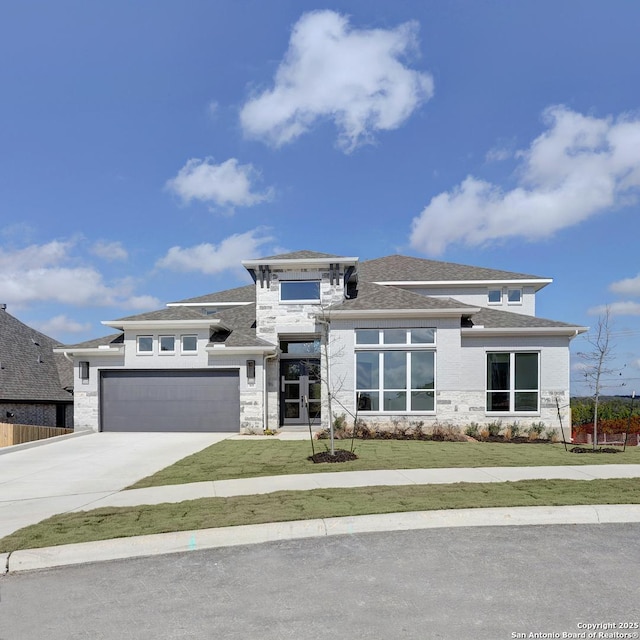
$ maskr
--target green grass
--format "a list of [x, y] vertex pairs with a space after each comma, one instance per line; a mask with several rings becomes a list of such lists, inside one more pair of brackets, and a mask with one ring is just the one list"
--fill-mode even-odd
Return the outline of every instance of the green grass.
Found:
[[[355, 451], [359, 459], [341, 464], [314, 464], [306, 459], [311, 453], [310, 443], [304, 441], [226, 440], [185, 458], [151, 476], [145, 478], [128, 488], [136, 488], [225, 479], [291, 474], [364, 470], [415, 468], [545, 466], [599, 464], [640, 464], [640, 447], [628, 448], [625, 453], [611, 454], [575, 454], [566, 452], [562, 444], [520, 444], [379, 440], [356, 441]], [[328, 446], [326, 440], [315, 443], [317, 452]], [[336, 442], [337, 448], [349, 448], [350, 440]]]
[[610, 480], [539, 480], [501, 483], [379, 487], [278, 492], [274, 494], [202, 499], [172, 504], [117, 508], [103, 508], [92, 511], [58, 515], [16, 532], [0, 540], [0, 552], [157, 533], [270, 522], [353, 515], [440, 509], [555, 505], [640, 503], [640, 482], [636, 479], [614, 479]]

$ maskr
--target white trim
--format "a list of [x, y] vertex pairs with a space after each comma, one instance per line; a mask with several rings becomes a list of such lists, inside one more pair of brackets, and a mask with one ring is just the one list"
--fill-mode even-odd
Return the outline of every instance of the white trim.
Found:
[[426, 286], [437, 287], [445, 287], [459, 285], [471, 285], [476, 286], [487, 285], [505, 285], [516, 284], [524, 286], [527, 285], [539, 285], [539, 289], [553, 282], [553, 279], [547, 278], [542, 278], [538, 279], [513, 279], [491, 280], [443, 280], [431, 281], [427, 280], [421, 281], [417, 280], [403, 281], [374, 281], [375, 284], [382, 285], [409, 287], [422, 287]]
[[204, 318], [201, 320], [140, 320], [118, 321], [102, 321], [101, 324], [123, 330], [142, 329], [161, 329], [165, 328], [178, 329], [184, 329], [207, 328], [214, 326], [227, 329], [220, 319]]
[[299, 266], [299, 267], [306, 266], [322, 267], [332, 264], [339, 264], [341, 267], [346, 266], [354, 266], [358, 261], [359, 257], [351, 257], [336, 256], [332, 257], [325, 257], [286, 259], [273, 258], [244, 260], [240, 263], [247, 269], [263, 266], [268, 266], [273, 268]]
[[430, 309], [392, 309], [346, 310], [327, 310], [328, 317], [353, 318], [374, 318], [387, 317], [391, 319], [400, 318], [421, 318], [426, 316], [433, 317], [458, 317], [464, 315], [472, 315], [481, 311], [480, 307], [468, 307], [464, 308]]
[[277, 354], [277, 348], [270, 346], [246, 346], [230, 347], [223, 345], [219, 346], [206, 346], [204, 350], [208, 353], [220, 355], [230, 355], [242, 353], [254, 353], [271, 354], [269, 353]]
[[191, 302], [185, 303], [175, 302], [166, 304], [167, 307], [226, 307], [245, 306], [250, 305], [255, 303], [253, 302], [217, 302], [212, 301], [208, 302]]
[[533, 335], [557, 335], [574, 337], [589, 330], [585, 327], [529, 327], [507, 328], [488, 328], [481, 326], [468, 328], [461, 328], [461, 335], [464, 337], [487, 336]]
[[96, 347], [72, 349], [68, 348], [53, 348], [54, 353], [61, 353], [64, 355], [91, 355], [110, 356], [121, 355], [124, 350], [124, 344], [117, 347], [112, 347], [105, 345]]

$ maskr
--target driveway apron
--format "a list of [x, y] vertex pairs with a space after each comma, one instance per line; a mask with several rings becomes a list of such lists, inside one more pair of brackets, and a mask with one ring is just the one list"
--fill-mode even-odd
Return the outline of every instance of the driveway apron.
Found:
[[85, 436], [57, 441], [43, 442], [41, 446], [5, 453], [0, 456], [0, 537], [56, 514], [91, 505], [95, 501], [117, 492], [137, 481], [187, 456], [225, 439], [234, 434], [214, 433], [93, 433]]

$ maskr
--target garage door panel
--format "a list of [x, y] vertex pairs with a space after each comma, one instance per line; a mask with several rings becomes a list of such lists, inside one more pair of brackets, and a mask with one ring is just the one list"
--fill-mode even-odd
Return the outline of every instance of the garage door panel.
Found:
[[239, 430], [239, 376], [237, 370], [193, 371], [103, 371], [101, 378], [101, 427], [103, 431], [190, 431], [203, 432]]

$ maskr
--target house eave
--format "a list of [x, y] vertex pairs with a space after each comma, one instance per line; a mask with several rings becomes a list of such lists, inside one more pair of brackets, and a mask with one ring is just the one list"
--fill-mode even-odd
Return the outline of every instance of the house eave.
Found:
[[523, 327], [499, 328], [495, 327], [491, 328], [476, 326], [478, 327], [461, 328], [462, 337], [512, 336], [529, 336], [533, 335], [554, 336], [566, 336], [572, 338], [589, 330], [585, 327]]
[[230, 347], [223, 345], [218, 346], [206, 346], [205, 351], [210, 354], [223, 355], [246, 354], [253, 354], [257, 353], [264, 354], [276, 353], [277, 351], [276, 347], [264, 346], [240, 346]]
[[247, 306], [253, 304], [253, 302], [194, 302], [186, 303], [174, 302], [165, 304], [168, 307], [194, 307], [198, 308], [207, 307], [228, 307]]
[[267, 265], [272, 268], [285, 267], [327, 267], [332, 264], [338, 264], [342, 266], [348, 266], [355, 265], [359, 259], [358, 257], [340, 257], [303, 258], [297, 259], [259, 259], [245, 260], [240, 263], [247, 269], [253, 269]]
[[215, 326], [216, 328], [227, 329], [220, 319], [209, 318], [201, 320], [143, 320], [121, 321], [101, 321], [103, 325], [122, 330], [134, 330], [138, 329], [145, 330], [164, 329], [168, 330], [179, 329], [195, 329], [199, 328], [206, 329]]
[[104, 356], [114, 356], [121, 355], [124, 351], [124, 345], [117, 347], [110, 347], [106, 346], [102, 347], [80, 348], [53, 348], [54, 353], [60, 353], [66, 356], [72, 356], [76, 355], [83, 356], [95, 355]]
[[463, 308], [437, 309], [380, 309], [358, 310], [328, 310], [329, 317], [348, 318], [383, 318], [387, 317], [398, 318], [446, 317], [459, 317], [463, 315], [472, 315], [479, 312], [481, 308], [469, 307]]
[[439, 280], [433, 281], [429, 280], [417, 281], [419, 280], [381, 281], [377, 280], [373, 281], [376, 284], [389, 286], [412, 287], [418, 288], [423, 287], [477, 286], [517, 285], [522, 286], [530, 285], [535, 286], [538, 290], [552, 283], [554, 279], [511, 279], [489, 280]]

